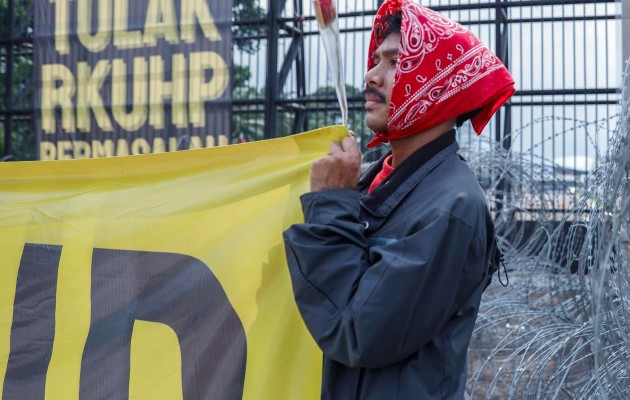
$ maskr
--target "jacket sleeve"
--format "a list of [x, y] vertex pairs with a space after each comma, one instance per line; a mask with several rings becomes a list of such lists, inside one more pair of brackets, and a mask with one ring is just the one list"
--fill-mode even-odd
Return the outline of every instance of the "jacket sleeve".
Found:
[[465, 271], [481, 264], [473, 259], [484, 259], [484, 254], [473, 228], [446, 212], [436, 214], [433, 219], [407, 237], [370, 249], [367, 242], [359, 216], [360, 205], [358, 192], [351, 190], [339, 189], [306, 194], [302, 198], [305, 223], [291, 226], [284, 234], [287, 257], [296, 302], [307, 327], [326, 356], [345, 365], [378, 368], [401, 360], [418, 351], [436, 335], [444, 323], [458, 307], [460, 287], [464, 285], [478, 285], [483, 272]]

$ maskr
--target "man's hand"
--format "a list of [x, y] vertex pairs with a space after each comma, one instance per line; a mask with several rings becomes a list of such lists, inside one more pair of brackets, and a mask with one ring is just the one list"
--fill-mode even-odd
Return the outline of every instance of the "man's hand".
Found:
[[361, 154], [353, 136], [344, 138], [342, 142], [335, 142], [331, 144], [331, 153], [326, 156], [315, 161], [312, 166], [310, 178], [310, 184], [312, 192], [328, 189], [350, 188], [355, 189], [358, 183], [361, 172]]

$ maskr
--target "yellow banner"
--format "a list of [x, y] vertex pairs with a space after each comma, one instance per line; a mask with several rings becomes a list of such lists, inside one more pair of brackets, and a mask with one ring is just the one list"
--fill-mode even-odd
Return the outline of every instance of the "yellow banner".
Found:
[[307, 191], [310, 163], [328, 152], [330, 143], [348, 134], [344, 127], [331, 127], [291, 137], [208, 149], [114, 158], [0, 164], [0, 381], [3, 399], [123, 399], [318, 399], [320, 395], [321, 354], [305, 328], [294, 302], [280, 233], [301, 218], [299, 195]]

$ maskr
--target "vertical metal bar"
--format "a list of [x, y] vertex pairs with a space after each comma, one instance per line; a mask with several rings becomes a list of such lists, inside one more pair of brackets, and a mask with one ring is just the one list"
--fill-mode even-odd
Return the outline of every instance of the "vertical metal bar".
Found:
[[[589, 52], [587, 45], [586, 35], [583, 42], [584, 66], [584, 98], [588, 101], [588, 83], [589, 81], [588, 76], [588, 70], [586, 60], [588, 56]], [[587, 13], [587, 0], [583, 0], [583, 32], [588, 32], [587, 29], [588, 20]], [[588, 127], [586, 126], [582, 129], [584, 129], [584, 151], [585, 159], [587, 159], [589, 154], [588, 149]], [[585, 101], [584, 108], [585, 121], [589, 122], [589, 107]], [[575, 169], [576, 162], [574, 157], [574, 168]], [[577, 155], [577, 148], [573, 155]]]
[[[296, 67], [298, 91], [298, 97], [306, 97], [306, 56], [304, 35], [302, 35], [300, 48]], [[305, 131], [309, 129], [307, 124], [308, 118], [307, 107], [303, 106], [296, 117], [298, 121], [297, 126], [300, 128], [296, 130]], [[299, 30], [303, 33], [305, 28], [303, 19], [304, 11], [302, 4], [302, 0], [295, 0], [299, 5], [299, 12], [300, 20], [298, 24]]]
[[[508, 69], [510, 68], [509, 51], [509, 26], [508, 9], [505, 0], [502, 0], [501, 15], [501, 22], [502, 28], [500, 37], [501, 41], [497, 44], [500, 45], [500, 54], [501, 60]], [[510, 133], [512, 128], [512, 107], [510, 99], [504, 106], [505, 111], [504, 116], [503, 130], [501, 138], [504, 150], [510, 150], [511, 146], [512, 146]], [[501, 129], [500, 124], [498, 124], [497, 129]]]
[[12, 128], [13, 98], [13, 73], [14, 61], [13, 57], [14, 47], [14, 35], [13, 30], [15, 19], [15, 5], [14, 0], [8, 0], [7, 11], [7, 26], [8, 38], [6, 46], [6, 64], [5, 87], [5, 111], [6, 109], [5, 119], [4, 156], [8, 156], [12, 154]]
[[[622, 54], [622, 61], [621, 72], [625, 71], [625, 64], [626, 60], [630, 60], [630, 0], [622, 0]], [[626, 91], [626, 96], [630, 96], [630, 90]], [[622, 99], [623, 100], [630, 100], [630, 98]], [[620, 82], [623, 84], [625, 82]]]
[[[518, 46], [519, 50], [519, 74], [523, 82], [525, 80], [524, 63], [524, 51], [523, 47], [525, 32], [525, 28], [524, 30], [525, 23], [520, 23], [518, 27], [518, 34], [519, 42]], [[523, 128], [524, 124], [525, 107], [522, 103], [519, 107], [519, 125], [517, 129]], [[524, 145], [524, 135], [521, 131], [518, 135], [519, 141], [519, 151], [523, 153]], [[518, 10], [519, 14], [518, 17], [522, 19], [523, 17], [523, 7], [519, 7]], [[521, 170], [520, 173], [521, 182], [524, 182], [524, 177], [525, 171]], [[522, 193], [523, 189], [522, 186], [518, 188]], [[529, 206], [528, 204], [524, 204], [525, 208]]]
[[[558, 187], [557, 186], [556, 151], [556, 139], [555, 135], [556, 129], [556, 121], [555, 119], [551, 121], [552, 125], [551, 150], [552, 172], [552, 183], [551, 187], [552, 193], [552, 207], [555, 209], [562, 208], [564, 197], [563, 189], [565, 186], [565, 178], [563, 178], [562, 186]], [[556, 86], [555, 85], [556, 65], [555, 61], [556, 57], [556, 52], [552, 50], [551, 57], [551, 89], [555, 90]], [[555, 22], [550, 22], [551, 33], [549, 39], [551, 43], [555, 43]], [[552, 21], [555, 16], [555, 6], [550, 6]], [[557, 105], [552, 105], [552, 115], [556, 115], [555, 113]], [[561, 191], [560, 196], [557, 196], [557, 191]], [[543, 38], [544, 36], [544, 30], [543, 32]]]
[[[566, 51], [567, 47], [566, 40], [566, 22], [562, 22], [562, 74], [560, 75], [562, 82], [562, 88], [566, 89], [567, 85], [565, 64], [567, 66], [566, 55]], [[563, 92], [562, 97], [562, 132], [567, 132], [567, 113], [566, 96]], [[567, 135], [563, 133], [562, 138], [562, 149], [561, 151], [563, 156], [566, 156], [567, 150]], [[562, 6], [562, 14], [566, 14], [567, 10], [567, 6]], [[575, 58], [575, 52], [573, 56]], [[575, 40], [575, 37], [572, 38]]]
[[[605, 87], [610, 89], [610, 84], [609, 75], [608, 71], [610, 71], [609, 66], [609, 46], [604, 46], [605, 56], [604, 58], [605, 62]], [[606, 94], [606, 116], [608, 117], [606, 121], [606, 143], [608, 144], [610, 141], [610, 117], [611, 113], [610, 110], [610, 106], [608, 102], [610, 99], [608, 94]], [[609, 35], [609, 26], [610, 22], [606, 20], [604, 21], [605, 27], [605, 32], [604, 34], [606, 42], [608, 43], [610, 38]], [[605, 9], [605, 15], [608, 15], [608, 11], [609, 9], [608, 5], [604, 5]], [[595, 167], [598, 163], [597, 157]]]
[[[304, 29], [302, 0], [294, 0], [295, 19], [294, 26], [299, 36], [294, 38], [294, 40], [299, 40], [299, 47], [297, 56], [295, 61], [296, 75], [296, 97], [303, 98], [306, 96], [306, 80], [305, 57], [304, 34], [303, 36]], [[298, 133], [307, 130], [307, 109], [305, 106], [298, 104], [295, 113], [292, 133]]]
[[269, 0], [269, 5], [267, 17], [267, 25], [268, 29], [267, 42], [267, 78], [265, 108], [265, 130], [264, 135], [265, 139], [273, 138], [277, 136], [277, 110], [278, 88], [278, 46], [279, 30], [278, 17], [280, 12], [279, 7], [279, 0]]
[[[530, 148], [531, 150], [529, 156], [530, 160], [529, 165], [530, 167], [529, 176], [534, 178], [534, 162], [535, 158], [534, 155], [535, 131], [535, 115], [536, 117], [534, 102], [534, 97], [530, 95], [530, 111], [529, 109], [531, 125], [529, 129], [530, 133]], [[529, 79], [530, 89], [534, 89], [535, 76], [534, 36], [535, 25], [534, 27], [534, 21], [530, 22], [529, 49], [529, 63], [530, 77]], [[534, 17], [532, 8], [529, 9], [529, 17], [533, 19]], [[541, 211], [542, 205], [539, 206], [539, 211]], [[542, 189], [541, 187], [536, 189]]]
[[[495, 10], [495, 39], [496, 53], [499, 58], [502, 62], [504, 61], [501, 52], [502, 29], [501, 31], [502, 24], [501, 18], [502, 10], [500, 4], [502, 0], [495, 0], [496, 5]], [[495, 128], [495, 139], [499, 144], [502, 138], [501, 129], [501, 110], [497, 111], [495, 119], [496, 123]]]
[[[577, 67], [578, 62], [577, 57], [578, 52], [576, 36], [577, 28], [577, 11], [575, 1], [572, 5], [573, 19], [572, 18], [573, 38], [573, 55], [574, 59], [573, 66], [573, 89], [577, 89]], [[577, 133], [578, 117], [577, 104], [578, 103], [574, 102], [573, 109], [574, 126], [575, 126], [573, 133], [573, 154], [577, 153]], [[575, 102], [576, 96], [574, 93], [573, 98]], [[580, 61], [585, 65], [585, 60]], [[586, 120], [586, 116], [584, 116], [584, 120]]]
[[[508, 51], [508, 22], [507, 13], [508, 11], [504, 0], [495, 0], [496, 7], [495, 8], [495, 41], [497, 48], [496, 50], [498, 58], [502, 61], [505, 66], [509, 68]], [[501, 113], [497, 111], [496, 115], [495, 138], [497, 142], [501, 142], [503, 139], [503, 129], [505, 129], [501, 122]], [[504, 141], [502, 146], [506, 147], [507, 141]]]
[[[508, 28], [507, 7], [505, 7], [503, 0], [495, 0], [495, 44], [497, 57], [503, 62], [506, 67], [509, 67], [509, 63], [507, 50], [508, 42], [507, 43]], [[505, 130], [509, 125], [508, 119], [511, 118], [511, 113], [508, 108], [504, 108], [505, 112], [505, 127], [501, 122], [501, 109], [496, 113], [495, 122], [496, 120], [495, 131], [495, 140], [502, 145], [505, 149], [509, 149], [510, 140], [505, 138], [502, 129]], [[497, 211], [501, 212], [503, 205], [503, 200], [510, 189], [508, 182], [507, 183], [502, 177], [498, 184], [500, 190], [497, 196]], [[508, 133], [506, 129], [505, 134]]]
[[[595, 33], [595, 41], [593, 53], [596, 60], [599, 52], [598, 46], [599, 40], [599, 30], [597, 17], [598, 15], [597, 4], [593, 4], [593, 19], [591, 22], [593, 25], [593, 29]], [[596, 141], [599, 133], [599, 112], [600, 106], [596, 104], [594, 108], [595, 116], [595, 122], [594, 126], [595, 132], [594, 140]], [[600, 62], [595, 62], [594, 84], [594, 88], [599, 88], [599, 66]], [[587, 135], [586, 146], [587, 150], [586, 153], [585, 160], [588, 160], [588, 147], [589, 141]], [[577, 170], [577, 156], [574, 160], [574, 170]], [[595, 157], [599, 149], [595, 146]], [[599, 97], [597, 94], [595, 98]]]
[[[540, 157], [542, 169], [542, 174], [541, 181], [543, 186], [544, 194], [549, 196], [548, 176], [545, 170], [547, 167], [548, 162], [546, 154], [546, 149], [547, 145], [545, 135], [545, 123], [544, 118], [547, 114], [546, 105], [542, 105], [540, 114], [544, 121], [541, 123], [540, 144], [541, 153]], [[539, 29], [540, 34], [539, 38], [540, 60], [540, 89], [545, 88], [545, 67], [546, 63], [545, 56], [545, 24], [542, 17], [544, 16], [544, 6], [542, 6], [540, 15], [541, 19]], [[554, 201], [553, 188], [552, 189], [552, 194], [548, 197], [552, 200], [549, 206], [551, 209], [553, 218], [556, 218]], [[552, 171], [552, 186], [553, 184], [553, 174], [556, 171]], [[541, 99], [544, 101], [545, 97], [541, 95]], [[551, 122], [552, 128], [553, 130], [553, 122]]]
[[[605, 87], [610, 89], [610, 74], [608, 73], [610, 70], [610, 61], [609, 46], [604, 46], [605, 52], [605, 58], [604, 56], [605, 64]], [[606, 123], [606, 144], [610, 143], [610, 116], [611, 114], [610, 105], [608, 102], [610, 99], [609, 94], [606, 94], [606, 114], [608, 117]], [[610, 22], [606, 20], [604, 23], [605, 25], [605, 39], [607, 43], [610, 39], [609, 32], [609, 28]], [[604, 5], [606, 11], [605, 14], [608, 15], [610, 10], [609, 5]], [[596, 157], [594, 168], [597, 168], [599, 165], [599, 161]], [[627, 23], [628, 21], [622, 19], [623, 23]], [[626, 39], [622, 39], [622, 41], [626, 41]]]
[[[509, 44], [509, 26], [508, 9], [505, 0], [503, 0], [502, 15], [502, 33], [501, 37], [502, 41], [501, 44], [502, 60], [505, 66], [509, 69], [510, 65], [509, 53], [510, 49]], [[512, 108], [511, 101], [509, 101], [504, 105], [505, 113], [505, 117], [503, 129], [503, 146], [508, 151], [511, 147], [511, 136], [507, 135], [511, 132], [511, 116]]]

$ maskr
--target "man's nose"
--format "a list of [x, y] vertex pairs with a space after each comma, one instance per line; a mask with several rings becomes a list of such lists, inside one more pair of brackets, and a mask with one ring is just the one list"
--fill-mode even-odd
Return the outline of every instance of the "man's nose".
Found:
[[367, 86], [374, 86], [378, 87], [382, 86], [383, 80], [379, 71], [380, 64], [375, 66], [366, 73], [365, 77], [365, 81]]

